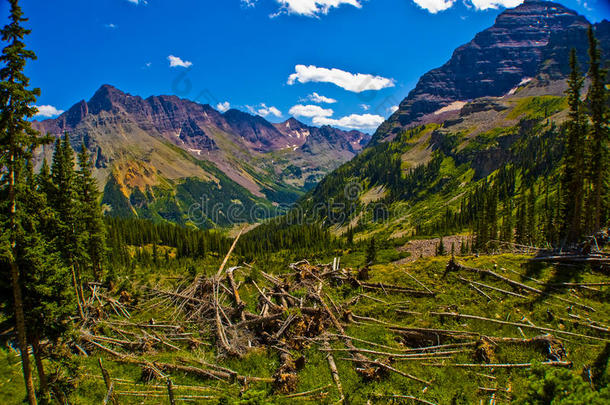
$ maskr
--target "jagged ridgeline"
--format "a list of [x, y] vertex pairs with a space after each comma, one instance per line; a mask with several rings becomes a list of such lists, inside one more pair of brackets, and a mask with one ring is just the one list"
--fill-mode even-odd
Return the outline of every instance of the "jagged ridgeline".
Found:
[[[492, 27], [480, 33], [469, 43], [458, 48], [447, 64], [424, 75], [400, 107], [376, 132], [371, 142], [363, 152], [325, 177], [316, 188], [302, 199], [300, 209], [306, 217], [314, 216], [326, 224], [338, 227], [339, 231], [383, 232], [393, 236], [449, 234], [470, 230], [475, 232], [479, 249], [491, 240], [515, 236], [518, 243], [529, 244], [559, 241], [564, 202], [560, 200], [566, 140], [571, 129], [568, 97], [566, 93], [570, 71], [570, 50], [574, 49], [582, 77], [590, 70], [588, 23], [584, 17], [556, 3], [530, 1], [501, 13]], [[591, 26], [603, 64], [608, 65], [610, 50], [610, 22], [604, 21]], [[595, 108], [591, 97], [589, 73], [581, 94], [585, 100], [579, 108], [590, 122]], [[593, 153], [593, 134], [581, 138], [588, 146], [581, 160]]]
[[[316, 184], [328, 172], [354, 156], [368, 143], [370, 136], [358, 131], [344, 131], [327, 126], [315, 127], [306, 125], [293, 118], [274, 124], [261, 117], [232, 109], [222, 113], [207, 105], [174, 96], [151, 96], [146, 99], [128, 94], [110, 85], [102, 85], [88, 101], [82, 100], [57, 118], [32, 123], [36, 130], [59, 137], [67, 133], [74, 148], [84, 143], [93, 156], [94, 174], [103, 190], [103, 201], [106, 215], [117, 217], [137, 217], [159, 222], [165, 221], [204, 228], [228, 226], [235, 222], [263, 219], [281, 212], [273, 206], [291, 204]], [[40, 163], [45, 156], [49, 160], [54, 148], [50, 145], [37, 151], [36, 161]]]

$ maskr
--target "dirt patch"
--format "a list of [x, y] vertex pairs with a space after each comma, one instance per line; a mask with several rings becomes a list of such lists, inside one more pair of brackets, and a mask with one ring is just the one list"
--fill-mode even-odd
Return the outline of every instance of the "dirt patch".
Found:
[[[435, 238], [431, 239], [411, 240], [396, 250], [403, 252], [409, 252], [410, 256], [399, 260], [394, 263], [401, 264], [413, 262], [420, 258], [436, 256], [440, 238]], [[460, 236], [456, 235], [452, 236], [443, 237], [443, 241], [445, 248], [446, 254], [451, 254], [452, 244], [454, 247], [455, 253], [459, 254], [461, 249], [462, 243], [471, 243], [472, 236]]]

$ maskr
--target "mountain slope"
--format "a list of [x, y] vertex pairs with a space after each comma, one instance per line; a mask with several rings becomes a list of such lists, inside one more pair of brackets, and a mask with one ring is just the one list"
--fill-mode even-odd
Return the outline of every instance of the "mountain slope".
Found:
[[[310, 127], [293, 119], [280, 124], [271, 124], [263, 118], [234, 110], [222, 114], [211, 107], [172, 96], [152, 96], [145, 99], [127, 94], [109, 85], [103, 85], [88, 102], [82, 100], [57, 118], [33, 123], [39, 131], [57, 136], [67, 132], [74, 147], [78, 149], [83, 142], [93, 155], [97, 179], [105, 191], [104, 201], [108, 204], [110, 212], [117, 215], [139, 215], [156, 219], [165, 219], [183, 223], [188, 222], [188, 211], [193, 202], [205, 197], [212, 203], [221, 202], [224, 212], [230, 203], [239, 201], [249, 211], [256, 202], [268, 206], [279, 203], [291, 203], [325, 174], [358, 153], [370, 139], [368, 135], [355, 131], [343, 131], [328, 127], [320, 128]], [[53, 150], [47, 147], [44, 152], [48, 159]], [[181, 192], [187, 182], [190, 186], [188, 192]], [[195, 191], [201, 193], [206, 189], [205, 195], [191, 195]], [[207, 184], [206, 188], [193, 185]], [[228, 194], [221, 190], [231, 189]]]
[[[494, 26], [475, 37], [473, 41], [457, 50], [447, 64], [424, 75], [413, 92], [401, 103], [400, 109], [379, 128], [369, 146], [355, 158], [327, 176], [301, 203], [309, 215], [315, 215], [326, 223], [336, 225], [344, 230], [349, 225], [363, 232], [387, 231], [390, 235], [402, 235], [426, 229], [432, 233], [439, 222], [456, 223], [455, 219], [472, 209], [470, 197], [498, 176], [508, 178], [504, 198], [518, 193], [521, 187], [544, 186], [549, 194], [555, 193], [563, 147], [563, 130], [561, 126], [567, 117], [565, 93], [568, 55], [571, 48], [576, 48], [584, 72], [587, 68], [587, 23], [585, 19], [555, 3], [531, 1], [500, 14]], [[604, 21], [593, 26], [605, 59], [610, 53], [610, 22]], [[326, 201], [333, 201], [337, 206], [328, 205]], [[476, 77], [479, 81], [468, 83]]]
[[[589, 25], [588, 20], [556, 2], [530, 0], [515, 8], [504, 11], [497, 18], [493, 26], [479, 33], [468, 43], [456, 49], [451, 58], [446, 64], [423, 75], [416, 86], [400, 104], [398, 109], [374, 134], [373, 143], [390, 139], [407, 127], [416, 123], [424, 116], [444, 108], [455, 109], [460, 104], [452, 104], [487, 96], [501, 97], [523, 82], [532, 78], [544, 71], [549, 79], [560, 80], [567, 72], [567, 55], [572, 44], [576, 46], [581, 60], [586, 60], [586, 29]], [[595, 26], [604, 49], [609, 50], [607, 21]]]

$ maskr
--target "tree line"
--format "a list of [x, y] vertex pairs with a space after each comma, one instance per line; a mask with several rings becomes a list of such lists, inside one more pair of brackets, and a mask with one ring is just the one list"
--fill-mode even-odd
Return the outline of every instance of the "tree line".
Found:
[[[610, 166], [608, 150], [610, 142], [610, 134], [608, 124], [608, 90], [606, 86], [606, 72], [602, 67], [599, 46], [592, 29], [589, 27], [589, 68], [585, 76], [580, 72], [575, 50], [571, 52], [570, 60], [571, 72], [567, 82], [568, 118], [559, 128], [553, 124], [533, 125], [527, 131], [527, 135], [518, 140], [519, 158], [506, 164], [478, 185], [461, 200], [460, 206], [456, 211], [447, 206], [444, 215], [429, 225], [416, 227], [416, 234], [447, 234], [470, 228], [474, 236], [472, 249], [481, 252], [494, 249], [498, 241], [512, 242], [524, 245], [543, 245], [566, 248], [580, 242], [584, 236], [594, 233], [608, 225]], [[583, 94], [585, 79], [590, 83], [587, 92]], [[561, 161], [558, 171], [556, 161]]]

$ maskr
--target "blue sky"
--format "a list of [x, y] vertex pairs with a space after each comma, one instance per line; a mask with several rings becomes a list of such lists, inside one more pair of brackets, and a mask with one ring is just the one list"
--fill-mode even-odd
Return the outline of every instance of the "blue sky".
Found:
[[[309, 124], [330, 124], [372, 131], [409, 92], [423, 73], [444, 63], [456, 47], [467, 42], [478, 32], [491, 25], [503, 6], [515, 5], [519, 0], [148, 0], [22, 0], [21, 4], [33, 31], [27, 40], [28, 46], [38, 54], [38, 60], [27, 65], [27, 73], [42, 92], [37, 104], [46, 115], [66, 109], [81, 99], [88, 100], [102, 84], [111, 84], [126, 92], [141, 96], [173, 94], [224, 109], [228, 107], [257, 112], [274, 122], [285, 120], [292, 115]], [[562, 0], [562, 4], [576, 10], [594, 23], [610, 16], [606, 0]], [[8, 2], [0, 0], [0, 14], [8, 14]]]

